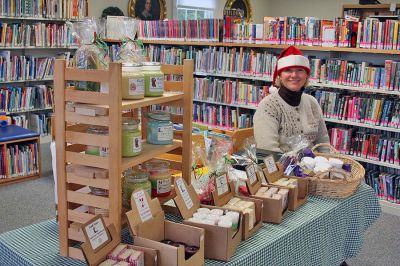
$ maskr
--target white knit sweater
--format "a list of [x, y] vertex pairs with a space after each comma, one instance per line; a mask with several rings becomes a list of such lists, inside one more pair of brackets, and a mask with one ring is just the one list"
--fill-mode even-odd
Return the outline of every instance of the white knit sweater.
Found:
[[258, 148], [281, 152], [286, 152], [291, 150], [287, 143], [289, 137], [298, 135], [302, 135], [309, 142], [311, 146], [320, 143], [329, 143], [329, 138], [325, 123], [323, 119], [321, 108], [315, 98], [310, 95], [303, 93], [301, 99], [299, 106], [293, 107], [285, 102], [278, 93], [273, 93], [264, 98], [260, 103], [256, 111], [253, 119], [254, 127], [254, 135]]

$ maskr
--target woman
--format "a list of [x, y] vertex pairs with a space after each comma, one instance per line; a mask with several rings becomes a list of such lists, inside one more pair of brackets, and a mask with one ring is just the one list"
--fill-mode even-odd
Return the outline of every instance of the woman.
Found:
[[278, 92], [270, 94], [261, 101], [256, 111], [253, 119], [254, 127], [254, 135], [258, 148], [280, 152], [286, 152], [292, 150], [288, 144], [288, 138], [300, 135], [312, 145], [320, 143], [329, 143], [329, 136], [323, 118], [321, 109], [318, 103], [314, 97], [303, 93], [304, 89], [307, 84], [310, 71], [309, 61], [296, 47], [291, 46], [282, 51], [278, 59], [272, 84], [279, 88]]

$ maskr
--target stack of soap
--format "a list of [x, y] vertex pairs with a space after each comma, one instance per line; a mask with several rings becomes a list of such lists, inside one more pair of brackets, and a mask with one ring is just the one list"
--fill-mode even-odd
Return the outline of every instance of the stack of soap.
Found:
[[270, 187], [271, 188], [265, 187], [261, 187], [257, 192], [255, 195], [259, 197], [266, 198], [270, 198], [275, 200], [279, 200], [282, 199], [282, 205], [283, 209], [286, 209], [287, 207], [288, 201], [289, 189], [284, 188]]
[[231, 210], [238, 211], [242, 212], [243, 214], [248, 213], [249, 215], [249, 230], [251, 230], [254, 226], [256, 222], [255, 207], [255, 203], [251, 201], [246, 201], [239, 198], [234, 197], [225, 205], [223, 207]]
[[217, 226], [229, 228], [230, 227], [235, 230], [238, 228], [239, 220], [239, 216], [240, 216], [238, 212], [229, 212], [225, 213], [223, 209], [217, 209], [199, 208], [196, 213], [193, 214], [193, 217], [189, 218], [188, 221], [196, 223], [212, 225], [217, 225]]
[[273, 184], [277, 185], [290, 187], [293, 188], [297, 187], [298, 183], [297, 179], [293, 178], [287, 179], [289, 178], [282, 178], [280, 179], [273, 183]]
[[[125, 244], [120, 244], [107, 256], [108, 260], [99, 265], [102, 265], [100, 266], [115, 265], [122, 266], [127, 265], [136, 266], [140, 266], [144, 265], [144, 253], [141, 251], [136, 250]], [[116, 264], [108, 264], [112, 262], [113, 260]]]

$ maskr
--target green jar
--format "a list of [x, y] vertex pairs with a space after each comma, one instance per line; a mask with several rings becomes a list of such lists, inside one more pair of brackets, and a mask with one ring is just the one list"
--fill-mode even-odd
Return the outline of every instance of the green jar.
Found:
[[147, 97], [155, 97], [162, 96], [164, 91], [164, 79], [163, 74], [161, 71], [161, 67], [160, 63], [152, 62], [145, 62], [142, 67], [144, 76], [145, 84], [145, 94], [143, 94]]
[[130, 199], [133, 192], [137, 189], [142, 189], [148, 193], [150, 196], [151, 194], [151, 184], [148, 178], [149, 176], [147, 172], [136, 170], [129, 169], [124, 173], [123, 190], [123, 203], [126, 208], [131, 208], [130, 203]]
[[122, 66], [122, 99], [144, 99], [144, 75], [142, 69], [141, 64], [132, 64], [124, 63]]
[[[109, 149], [105, 147], [100, 147], [91, 145], [87, 145], [86, 147], [85, 154], [92, 155], [94, 155], [104, 157], [108, 157], [109, 151]], [[97, 126], [93, 126], [88, 128], [87, 133], [91, 134], [108, 136], [108, 128], [106, 127]]]
[[138, 155], [141, 153], [142, 146], [141, 143], [141, 132], [139, 129], [139, 121], [128, 117], [123, 117], [122, 124], [122, 156], [125, 157], [130, 157]]

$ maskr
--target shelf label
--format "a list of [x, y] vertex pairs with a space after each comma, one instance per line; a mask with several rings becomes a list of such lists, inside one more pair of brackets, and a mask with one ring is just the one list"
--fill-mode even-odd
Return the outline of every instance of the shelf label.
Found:
[[271, 155], [267, 157], [263, 160], [265, 164], [267, 170], [269, 174], [270, 174], [274, 173], [278, 171], [275, 161], [272, 155]]
[[107, 233], [105, 226], [101, 218], [100, 218], [85, 226], [85, 230], [88, 238], [93, 250], [95, 250], [99, 247], [106, 243], [110, 240]]
[[250, 182], [250, 185], [253, 185], [256, 181], [257, 183], [258, 177], [257, 179], [256, 169], [254, 164], [251, 164], [247, 166], [246, 169], [247, 176]]
[[229, 190], [228, 182], [226, 174], [223, 174], [215, 178], [216, 183], [217, 191], [218, 196], [220, 196], [228, 192]]
[[152, 214], [145, 194], [143, 190], [140, 190], [140, 191], [133, 193], [132, 196], [134, 199], [139, 215], [142, 221], [143, 222], [144, 222], [151, 219], [152, 218]]
[[194, 204], [187, 190], [187, 188], [182, 178], [180, 178], [176, 180], [176, 182], [177, 186], [180, 193], [188, 210], [192, 208]]

